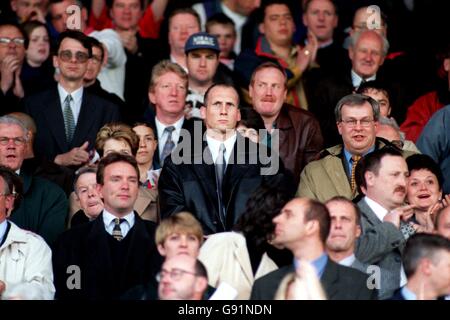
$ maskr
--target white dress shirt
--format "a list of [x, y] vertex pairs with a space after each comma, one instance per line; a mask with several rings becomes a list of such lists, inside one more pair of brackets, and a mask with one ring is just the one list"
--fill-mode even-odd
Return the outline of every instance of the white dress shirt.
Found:
[[[80, 88], [76, 90], [71, 93], [72, 99], [70, 103], [71, 110], [74, 117], [75, 125], [76, 126], [78, 122], [78, 118], [80, 113], [82, 101], [83, 93], [83, 87], [80, 87]], [[57, 86], [61, 104], [61, 109], [63, 115], [64, 113], [65, 99], [69, 93], [59, 84]]]
[[[362, 76], [361, 78], [352, 68], [351, 72], [351, 76], [352, 82], [354, 88], [358, 88], [363, 80]], [[368, 78], [364, 79], [366, 82], [369, 81], [376, 80], [376, 74]]]
[[160, 160], [166, 142], [169, 135], [169, 133], [164, 129], [167, 127], [173, 126], [176, 128], [175, 129], [172, 133], [172, 140], [176, 146], [178, 143], [179, 138], [181, 129], [184, 122], [184, 117], [182, 117], [174, 123], [170, 125], [166, 125], [160, 122], [156, 116], [155, 118], [155, 122], [157, 131], [158, 139], [158, 153]]
[[[135, 216], [133, 211], [128, 214], [122, 217], [121, 219], [125, 219], [125, 221], [120, 224], [120, 226], [123, 238], [125, 238], [130, 229], [134, 226], [135, 220]], [[112, 235], [115, 224], [114, 220], [117, 218], [117, 217], [108, 212], [105, 208], [103, 211], [103, 220], [105, 227], [106, 231], [111, 235]]]
[[207, 143], [211, 153], [214, 164], [216, 161], [219, 153], [220, 145], [223, 143], [225, 146], [225, 153], [224, 153], [226, 165], [228, 164], [230, 156], [235, 144], [237, 137], [236, 132], [235, 134], [226, 140], [225, 141], [221, 141], [214, 139], [206, 134]]

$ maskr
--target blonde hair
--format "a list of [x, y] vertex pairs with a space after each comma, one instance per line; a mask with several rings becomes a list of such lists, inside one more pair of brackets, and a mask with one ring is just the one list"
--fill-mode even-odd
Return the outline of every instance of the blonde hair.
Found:
[[168, 73], [174, 73], [180, 77], [185, 83], [185, 87], [188, 88], [188, 76], [184, 69], [176, 63], [174, 63], [169, 60], [162, 60], [157, 64], [153, 67], [151, 77], [149, 88], [149, 92], [153, 92], [157, 82], [160, 77]]
[[163, 246], [165, 241], [171, 234], [176, 233], [192, 234], [199, 240], [200, 246], [203, 241], [203, 231], [201, 226], [197, 219], [189, 212], [180, 212], [163, 219], [156, 230], [155, 239], [156, 244]]

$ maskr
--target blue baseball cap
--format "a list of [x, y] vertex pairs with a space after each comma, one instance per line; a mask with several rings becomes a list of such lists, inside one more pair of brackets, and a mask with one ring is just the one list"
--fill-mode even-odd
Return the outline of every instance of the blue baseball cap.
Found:
[[193, 50], [202, 49], [207, 49], [212, 50], [220, 54], [220, 50], [218, 42], [217, 37], [205, 32], [200, 32], [194, 34], [190, 36], [186, 42], [185, 47], [185, 52], [186, 54], [191, 51]]

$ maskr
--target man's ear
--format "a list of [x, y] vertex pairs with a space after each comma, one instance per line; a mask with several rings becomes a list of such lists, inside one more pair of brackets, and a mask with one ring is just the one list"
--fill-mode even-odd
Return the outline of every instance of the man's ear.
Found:
[[152, 104], [156, 104], [155, 101], [156, 101], [155, 96], [155, 95], [152, 89], [148, 92], [148, 95], [149, 99]]
[[351, 61], [353, 61], [354, 55], [354, 50], [352, 46], [351, 45], [348, 49], [348, 55]]
[[96, 189], [100, 197], [103, 199], [102, 188], [103, 186], [101, 184], [97, 183], [96, 185]]
[[446, 58], [448, 59], [445, 59], [443, 64], [444, 66], [445, 71], [449, 72], [450, 70], [450, 58]]
[[[14, 205], [15, 197], [14, 195], [9, 195], [5, 196], [5, 207], [9, 213], [14, 209]], [[8, 214], [7, 216], [9, 216]]]
[[204, 293], [208, 286], [208, 282], [206, 278], [204, 277], [198, 276], [195, 283], [195, 292], [202, 294]]
[[264, 23], [260, 23], [258, 26], [258, 29], [261, 34], [265, 34], [265, 30]]
[[53, 64], [54, 68], [59, 68], [59, 66], [58, 57], [55, 55], [53, 55]]
[[369, 171], [367, 171], [366, 173], [365, 171], [364, 177], [366, 184], [367, 188], [369, 186], [372, 186], [374, 184], [375, 174], [373, 172]]
[[206, 107], [202, 106], [200, 109], [200, 114], [202, 119], [205, 119], [206, 117]]
[[164, 257], [166, 256], [166, 251], [163, 245], [162, 244], [158, 244], [157, 247], [159, 254]]

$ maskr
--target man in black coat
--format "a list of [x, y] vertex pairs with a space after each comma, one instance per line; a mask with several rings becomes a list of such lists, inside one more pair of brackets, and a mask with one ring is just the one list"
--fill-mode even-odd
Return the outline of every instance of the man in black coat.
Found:
[[53, 249], [53, 266], [57, 299], [96, 300], [117, 299], [130, 288], [140, 284], [147, 283], [159, 270], [162, 260], [157, 250], [154, 238], [156, 226], [153, 222], [142, 220], [137, 213], [132, 210], [138, 194], [139, 184], [139, 172], [135, 158], [128, 155], [113, 153], [102, 159], [99, 164], [97, 174], [99, 189], [104, 201], [104, 209], [97, 219], [65, 232], [58, 240]]
[[312, 264], [321, 283], [327, 299], [332, 300], [359, 300], [376, 299], [377, 294], [376, 290], [369, 290], [367, 283], [367, 275], [357, 270], [339, 265], [334, 262], [326, 255], [324, 248], [330, 228], [331, 221], [329, 213], [326, 207], [317, 201], [306, 198], [296, 198], [285, 205], [280, 214], [273, 219], [275, 226], [274, 238], [272, 240], [272, 245], [285, 247], [292, 251], [294, 258], [294, 265], [284, 267], [274, 271], [255, 281], [250, 299], [257, 300], [269, 300], [273, 299], [280, 283], [285, 276], [295, 271], [301, 261], [307, 261]]
[[57, 50], [53, 60], [55, 67], [59, 68], [60, 72], [58, 86], [29, 97], [25, 102], [25, 111], [35, 120], [37, 127], [37, 133], [35, 139], [35, 148], [36, 156], [45, 158], [63, 166], [81, 166], [89, 161], [90, 153], [93, 149], [97, 132], [104, 124], [120, 120], [118, 107], [110, 102], [86, 91], [83, 87], [83, 78], [88, 66], [88, 61], [92, 56], [92, 48], [87, 36], [78, 31], [69, 30], [60, 34]]
[[275, 174], [284, 172], [283, 164], [274, 151], [270, 156], [262, 145], [258, 145], [236, 133], [236, 124], [240, 119], [238, 92], [231, 86], [222, 84], [210, 86], [205, 95], [205, 106], [201, 108], [201, 114], [204, 119], [207, 130], [204, 136], [200, 130], [195, 130], [193, 140], [186, 139], [178, 145], [176, 150], [166, 160], [158, 184], [160, 199], [160, 210], [162, 219], [177, 212], [184, 211], [192, 212], [200, 222], [206, 235], [231, 230], [239, 218], [245, 211], [245, 207], [250, 194], [266, 179], [270, 179]]

